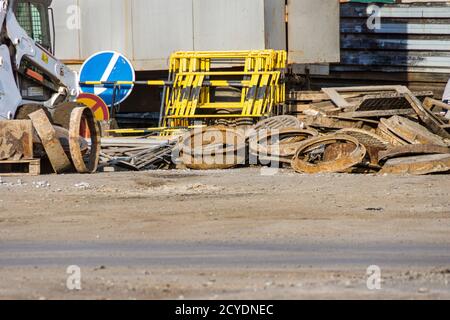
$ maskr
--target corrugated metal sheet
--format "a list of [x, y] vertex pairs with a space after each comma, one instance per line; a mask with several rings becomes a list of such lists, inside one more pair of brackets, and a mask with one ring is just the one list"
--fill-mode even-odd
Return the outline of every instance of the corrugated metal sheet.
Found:
[[368, 27], [367, 21], [371, 14], [367, 7], [371, 4], [353, 3], [341, 4], [341, 63], [330, 67], [331, 76], [320, 80], [319, 86], [367, 83], [371, 81], [378, 82], [407, 84], [416, 89], [433, 89], [438, 95], [442, 92], [446, 82], [450, 76], [450, 3], [423, 2], [406, 4], [379, 4], [381, 21], [380, 28], [372, 29]]

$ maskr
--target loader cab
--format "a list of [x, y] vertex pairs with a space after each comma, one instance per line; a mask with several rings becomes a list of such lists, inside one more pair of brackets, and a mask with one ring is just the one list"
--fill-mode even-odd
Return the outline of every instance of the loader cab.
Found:
[[[35, 42], [50, 52], [54, 54], [54, 47], [52, 44], [52, 35], [54, 35], [54, 25], [52, 9], [50, 7], [52, 0], [19, 0], [15, 2], [14, 9], [15, 15], [17, 20], [20, 25]], [[52, 11], [52, 16], [48, 13]]]
[[[15, 0], [13, 8], [17, 22], [27, 34], [30, 37], [34, 40], [35, 44], [45, 51], [52, 55], [54, 52], [52, 42], [52, 36], [54, 39], [54, 32], [52, 35], [50, 26], [54, 26], [53, 21], [53, 15], [48, 14], [51, 12], [50, 7], [52, 0]], [[55, 84], [53, 74], [44, 71], [30, 59], [25, 56], [21, 61], [20, 66], [17, 71], [17, 81], [23, 101], [38, 103], [42, 103], [50, 100], [53, 95], [58, 91], [58, 85]]]

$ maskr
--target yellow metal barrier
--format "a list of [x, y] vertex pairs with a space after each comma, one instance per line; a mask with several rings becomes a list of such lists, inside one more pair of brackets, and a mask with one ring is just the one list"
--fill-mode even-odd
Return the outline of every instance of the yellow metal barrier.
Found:
[[[163, 111], [164, 117], [162, 127], [173, 127], [188, 126], [195, 122], [201, 121], [206, 124], [210, 124], [219, 119], [228, 119], [251, 118], [256, 120], [270, 114], [274, 106], [283, 104], [285, 100], [285, 86], [283, 82], [286, 65], [287, 55], [285, 51], [263, 50], [259, 51], [187, 52], [175, 52], [170, 59], [169, 77], [168, 82], [173, 84], [166, 92], [164, 97], [165, 107]], [[226, 102], [220, 101], [213, 93], [218, 88], [239, 89], [239, 100]], [[229, 114], [222, 114], [225, 109]], [[220, 69], [222, 71], [211, 71]]]

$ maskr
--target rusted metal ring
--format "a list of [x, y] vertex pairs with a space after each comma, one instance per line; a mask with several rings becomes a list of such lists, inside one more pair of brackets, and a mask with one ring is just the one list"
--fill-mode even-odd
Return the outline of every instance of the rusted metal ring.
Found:
[[[219, 154], [223, 154], [232, 153], [240, 149], [245, 148], [245, 138], [243, 133], [239, 130], [226, 127], [219, 126], [217, 127], [202, 128], [201, 130], [193, 130], [184, 137], [181, 143], [182, 152], [187, 155], [194, 156], [201, 156], [207, 152], [213, 152]], [[201, 145], [194, 145], [198, 138]], [[214, 139], [220, 136], [218, 142]], [[210, 139], [205, 141], [205, 137]]]
[[[70, 152], [74, 166], [78, 173], [93, 173], [97, 171], [98, 164], [101, 150], [101, 144], [100, 131], [91, 109], [84, 107], [78, 107], [73, 110], [70, 117], [69, 144], [70, 148]], [[89, 157], [89, 161], [86, 165], [80, 146], [79, 141], [81, 125], [84, 119], [85, 119], [91, 135], [91, 145]]]
[[[352, 137], [344, 135], [331, 135], [329, 136], [314, 138], [307, 141], [298, 149], [291, 163], [292, 167], [296, 172], [312, 174], [321, 173], [334, 173], [345, 172], [349, 169], [361, 163], [366, 156], [367, 152], [365, 147], [356, 139]], [[334, 144], [340, 142], [351, 143], [355, 145], [354, 151], [349, 154], [337, 159], [331, 161], [314, 164], [304, 160], [304, 156], [321, 147]]]
[[[246, 146], [244, 133], [239, 130], [223, 127], [211, 127], [200, 130], [192, 130], [183, 140], [179, 148], [181, 160], [188, 168], [196, 170], [229, 169], [245, 162], [245, 152]], [[197, 140], [201, 145], [196, 145]]]
[[[286, 128], [288, 129], [274, 130], [267, 131], [265, 130], [260, 130], [249, 137], [249, 147], [251, 153], [258, 156], [262, 155], [263, 157], [288, 158], [288, 163], [295, 154], [297, 149], [308, 139], [318, 136], [319, 134], [315, 129], [306, 129]], [[274, 136], [278, 138], [278, 141], [273, 141]]]

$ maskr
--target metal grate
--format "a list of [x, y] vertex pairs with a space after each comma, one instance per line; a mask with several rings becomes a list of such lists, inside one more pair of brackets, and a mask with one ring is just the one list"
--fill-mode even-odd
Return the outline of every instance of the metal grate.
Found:
[[16, 16], [18, 22], [21, 26], [27, 33], [27, 34], [37, 42], [42, 45], [44, 44], [44, 34], [42, 28], [42, 20], [41, 13], [37, 5], [29, 2], [23, 2], [18, 4]]
[[28, 35], [32, 36], [32, 25], [30, 17], [30, 3], [19, 3], [18, 6], [16, 16], [18, 22], [22, 28], [26, 31]]

